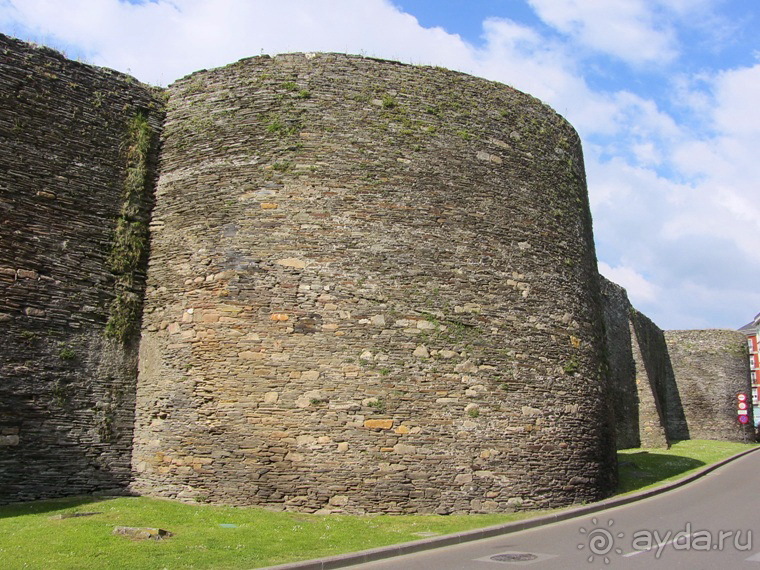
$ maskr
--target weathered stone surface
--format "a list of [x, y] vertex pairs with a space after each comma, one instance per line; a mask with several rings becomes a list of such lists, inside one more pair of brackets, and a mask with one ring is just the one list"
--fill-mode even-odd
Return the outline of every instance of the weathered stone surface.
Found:
[[750, 393], [749, 367], [744, 350], [744, 337], [736, 331], [715, 330], [693, 331], [662, 331], [652, 321], [632, 307], [623, 288], [601, 277], [601, 284], [611, 389], [616, 421], [618, 447], [667, 447], [671, 441], [697, 438], [754, 441], [752, 420], [743, 428], [736, 418], [736, 393], [741, 392]]
[[349, 497], [340, 495], [335, 495], [329, 499], [329, 504], [333, 506], [343, 507], [347, 505], [349, 501]]
[[674, 380], [662, 331], [647, 318], [632, 307], [624, 289], [600, 276], [609, 371], [610, 391], [613, 405], [616, 429], [616, 444], [619, 449], [638, 447], [669, 447], [667, 432], [668, 421], [665, 412], [666, 393], [670, 395], [668, 400], [673, 408], [671, 415], [675, 416], [677, 403], [673, 397]]
[[715, 329], [711, 330], [697, 330], [665, 331], [665, 337], [680, 397], [679, 401], [683, 414], [683, 420], [674, 425], [674, 437], [680, 439], [717, 439], [742, 442], [754, 440], [752, 406], [749, 407], [749, 422], [745, 425], [738, 423], [736, 394], [743, 392], [751, 397], [751, 385], [748, 360], [746, 350], [746, 337], [737, 331]]
[[39, 278], [38, 272], [31, 270], [27, 270], [19, 269], [16, 274], [19, 279], [33, 279], [35, 280]]
[[679, 393], [667, 348], [663, 331], [642, 313], [632, 310], [630, 326], [633, 358], [636, 364], [636, 383], [639, 405], [639, 435], [642, 447], [669, 447], [672, 440], [685, 438], [675, 437], [672, 428], [683, 416]]
[[273, 404], [277, 402], [279, 398], [279, 394], [280, 393], [272, 391], [274, 392], [268, 392], [264, 394], [263, 401], [266, 404]]
[[[0, 206], [14, 213], [0, 229], [0, 447], [0, 502], [125, 487], [134, 473], [133, 489], [165, 496], [321, 512], [486, 512], [562, 504], [601, 497], [611, 486], [615, 473], [607, 398], [614, 404], [619, 445], [666, 446], [670, 440], [694, 437], [748, 441], [753, 430], [736, 422], [735, 394], [750, 388], [741, 335], [731, 331], [663, 331], [629, 305], [624, 289], [601, 283], [610, 381], [604, 382], [601, 316], [580, 147], [571, 127], [535, 99], [494, 83], [451, 72], [346, 56], [325, 55], [255, 58], [185, 78], [168, 89], [168, 119], [163, 122], [163, 96], [121, 74], [72, 62], [54, 52], [0, 37]], [[152, 205], [149, 183], [137, 203], [125, 206], [127, 123], [139, 113], [156, 133], [166, 126], [156, 213], [150, 222], [153, 244], [143, 334], [139, 391], [135, 398], [136, 338], [107, 340], [103, 333], [119, 299], [135, 302], [134, 321], [139, 320], [147, 260], [142, 256], [125, 277], [111, 257], [120, 223], [148, 224]]]
[[20, 440], [18, 435], [0, 435], [0, 446], [16, 446], [19, 444]]
[[306, 261], [301, 259], [293, 258], [287, 258], [285, 259], [281, 259], [274, 262], [285, 267], [289, 267], [299, 269], [304, 269], [306, 266]]
[[[603, 346], [594, 254], [581, 151], [577, 135], [563, 119], [536, 100], [505, 86], [448, 71], [347, 56], [318, 54], [252, 58], [227, 67], [190, 75], [170, 87], [154, 216], [138, 385], [134, 464], [141, 466], [132, 489], [171, 498], [193, 492], [215, 502], [264, 505], [315, 512], [338, 508], [352, 512], [456, 512], [514, 509], [507, 498], [524, 497], [521, 509], [588, 501], [606, 495], [615, 479], [614, 447], [601, 369]], [[189, 309], [218, 312], [218, 320], [182, 319]], [[403, 467], [379, 476], [377, 466], [389, 460]], [[461, 471], [475, 478], [465, 490], [453, 480]], [[191, 458], [211, 458], [200, 473], [189, 467]], [[349, 498], [345, 505], [330, 504], [334, 496]], [[541, 411], [523, 416], [524, 406]]]
[[[116, 222], [122, 216], [127, 168], [128, 124], [139, 114], [144, 115], [155, 134], [162, 128], [162, 102], [156, 98], [156, 91], [121, 73], [76, 63], [47, 48], [37, 47], [0, 35], [0, 212], [0, 238], [0, 408], [0, 503], [85, 493], [126, 486], [131, 478], [130, 461], [133, 433], [137, 347], [135, 334], [123, 342], [106, 338], [104, 332], [118, 294], [135, 304], [133, 327], [139, 333], [139, 307], [145, 280], [146, 257], [136, 260], [137, 272], [115, 275], [109, 257], [114, 250]], [[147, 226], [152, 190], [146, 188], [129, 203], [130, 223]], [[131, 283], [117, 291], [116, 282], [122, 277]]]
[[430, 354], [426, 346], [422, 345], [419, 345], [413, 352], [413, 356], [420, 358], [429, 358]]
[[370, 429], [382, 429], [387, 430], [392, 428], [394, 423], [393, 419], [372, 419], [364, 421], [364, 427]]
[[616, 444], [619, 449], [640, 447], [641, 442], [639, 432], [639, 400], [636, 381], [636, 365], [633, 357], [630, 319], [632, 308], [624, 288], [600, 276], [600, 280], [609, 372], [610, 390], [613, 405], [616, 433]]

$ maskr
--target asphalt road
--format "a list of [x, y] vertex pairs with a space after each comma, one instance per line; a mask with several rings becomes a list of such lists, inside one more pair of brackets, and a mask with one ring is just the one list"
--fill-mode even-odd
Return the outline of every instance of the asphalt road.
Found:
[[583, 517], [530, 530], [350, 567], [363, 570], [397, 569], [410, 570], [437, 570], [458, 569], [493, 570], [523, 567], [533, 570], [552, 569], [629, 568], [658, 568], [700, 570], [746, 568], [760, 570], [760, 451], [740, 458], [685, 486], [657, 496]]

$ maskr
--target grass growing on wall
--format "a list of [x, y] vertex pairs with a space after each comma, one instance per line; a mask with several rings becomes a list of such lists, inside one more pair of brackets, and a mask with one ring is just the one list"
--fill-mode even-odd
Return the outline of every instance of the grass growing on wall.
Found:
[[109, 270], [116, 276], [115, 287], [116, 295], [110, 306], [109, 319], [106, 326], [106, 335], [123, 341], [136, 331], [141, 303], [139, 296], [134, 290], [135, 275], [144, 261], [148, 245], [148, 229], [143, 212], [149, 190], [150, 178], [149, 158], [154, 137], [154, 133], [145, 115], [138, 113], [128, 123], [125, 150], [127, 164], [123, 195], [123, 202], [113, 237], [111, 250], [108, 259]]
[[[145, 569], [168, 568], [208, 569], [252, 568], [355, 551], [420, 539], [423, 533], [448, 534], [537, 516], [548, 511], [484, 515], [324, 516], [269, 511], [264, 509], [192, 505], [163, 500], [129, 497], [102, 500], [86, 497], [33, 502], [0, 507], [0, 560], [4, 570], [19, 568], [73, 569]], [[622, 468], [620, 492], [630, 489], [626, 479], [635, 481], [634, 489], [687, 475], [690, 470], [715, 462], [752, 446], [737, 443], [694, 440], [676, 443], [670, 450], [624, 450], [618, 453]], [[134, 541], [111, 533], [115, 526], [159, 527], [173, 532], [175, 536], [161, 541]], [[99, 514], [58, 520], [50, 517], [74, 512]]]

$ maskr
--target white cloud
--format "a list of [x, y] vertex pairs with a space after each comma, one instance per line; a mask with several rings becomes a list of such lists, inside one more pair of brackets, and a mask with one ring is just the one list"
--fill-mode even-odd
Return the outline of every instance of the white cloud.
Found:
[[[688, 329], [696, 329], [715, 328], [736, 329], [751, 319], [760, 305], [760, 294], [744, 287], [741, 283], [723, 283], [718, 288], [687, 280], [682, 282], [676, 287], [664, 291], [659, 301], [651, 307], [657, 309], [656, 324], [662, 327], [662, 322], [677, 323], [671, 328]], [[645, 314], [651, 318], [654, 314], [645, 310]], [[673, 302], [663, 302], [664, 298]]]
[[757, 157], [757, 150], [760, 146], [760, 112], [756, 106], [760, 95], [760, 64], [749, 67], [721, 71], [709, 82], [701, 82], [701, 94], [694, 98], [710, 101], [706, 108], [700, 104], [698, 109], [704, 113], [702, 122], [711, 128], [695, 140], [684, 141], [673, 148], [673, 164], [694, 181], [694, 191], [690, 200], [681, 206], [664, 228], [667, 236], [706, 235], [730, 240], [751, 259], [755, 259], [755, 243], [760, 232], [760, 164]]
[[633, 268], [624, 266], [612, 267], [604, 262], [599, 262], [598, 265], [600, 273], [612, 281], [625, 288], [631, 301], [634, 306], [657, 300], [658, 292], [658, 288], [635, 270]]
[[546, 23], [572, 38], [581, 45], [618, 58], [632, 64], [662, 64], [673, 60], [677, 55], [677, 41], [672, 27], [660, 11], [655, 11], [659, 4], [650, 0], [608, 0], [600, 1], [578, 0], [528, 0], [539, 16]]
[[656, 146], [651, 142], [644, 142], [644, 143], [633, 144], [632, 150], [637, 162], [642, 165], [655, 166], [662, 163], [663, 157], [657, 150]]
[[621, 91], [615, 94], [615, 99], [618, 109], [618, 125], [631, 130], [633, 135], [640, 136], [673, 137], [679, 135], [679, 129], [673, 118], [660, 110], [655, 102], [651, 99], [644, 98], [628, 91]]
[[67, 2], [44, 0], [9, 0], [16, 13], [3, 19], [13, 18], [34, 34], [50, 36], [61, 42], [82, 46], [94, 63], [129, 70], [143, 81], [164, 84], [198, 69], [219, 66], [262, 52], [271, 54], [298, 51], [316, 51], [360, 53], [418, 63], [446, 64], [451, 67], [465, 67], [472, 62], [472, 48], [461, 39], [438, 28], [422, 28], [414, 17], [401, 12], [386, 0], [321, 0], [284, 0], [280, 2], [237, 0], [161, 0], [139, 4], [131, 4], [114, 0], [74, 0]]
[[567, 51], [566, 47], [550, 40], [531, 29], [506, 19], [490, 18], [484, 22], [484, 44], [474, 55], [474, 62], [468, 66], [469, 70], [477, 75], [502, 82], [529, 93], [552, 106], [560, 113], [569, 118], [578, 130], [591, 130], [612, 131], [616, 129], [614, 121], [619, 108], [609, 97], [591, 90], [578, 69], [579, 65], [572, 53]]
[[757, 137], [760, 133], [760, 87], [760, 63], [752, 67], [723, 71], [715, 79], [715, 101], [717, 105], [713, 114], [714, 126], [718, 131], [743, 136]]

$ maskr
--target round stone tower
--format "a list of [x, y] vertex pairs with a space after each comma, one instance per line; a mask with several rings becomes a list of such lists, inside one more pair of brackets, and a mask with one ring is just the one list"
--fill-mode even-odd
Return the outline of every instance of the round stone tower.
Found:
[[247, 59], [226, 67], [192, 74], [171, 86], [156, 202], [140, 358], [133, 464], [136, 491], [155, 495], [323, 512], [441, 513], [499, 511], [559, 505], [602, 498], [612, 486], [615, 472], [614, 447], [602, 373], [603, 347], [596, 266], [580, 142], [571, 125], [539, 101], [507, 86], [450, 71], [345, 55], [301, 54]]

